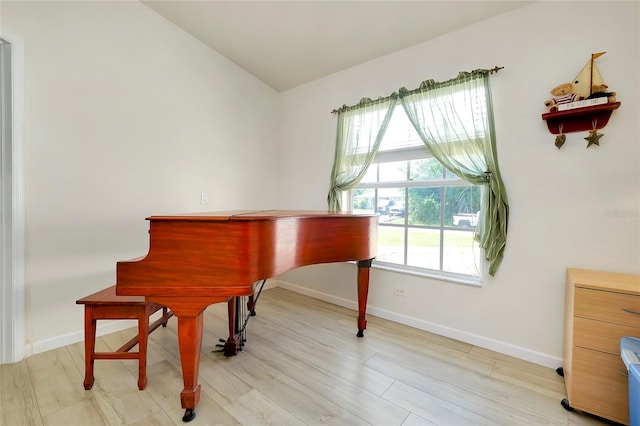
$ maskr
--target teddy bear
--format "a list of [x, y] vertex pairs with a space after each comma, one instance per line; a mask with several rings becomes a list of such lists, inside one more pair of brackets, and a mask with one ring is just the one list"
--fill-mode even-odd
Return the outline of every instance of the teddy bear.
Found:
[[553, 98], [544, 102], [545, 106], [547, 107], [548, 111], [553, 112], [557, 111], [557, 105], [567, 103], [573, 102], [581, 99], [576, 95], [574, 91], [574, 87], [573, 83], [563, 83], [553, 88], [550, 92]]
[[608, 87], [605, 83], [600, 85], [592, 85], [592, 94], [586, 98], [590, 99], [602, 97], [607, 97], [607, 102], [610, 103], [616, 102], [616, 97], [617, 93], [615, 91], [611, 92], [607, 91]]

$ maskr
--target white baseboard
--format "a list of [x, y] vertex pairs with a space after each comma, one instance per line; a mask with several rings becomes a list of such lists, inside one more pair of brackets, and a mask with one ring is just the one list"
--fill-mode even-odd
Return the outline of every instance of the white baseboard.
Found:
[[[467, 343], [547, 367], [554, 369], [562, 365], [562, 358], [542, 353], [493, 339], [411, 317], [369, 305], [366, 313], [385, 319]], [[279, 281], [278, 286], [294, 292], [302, 294], [340, 306], [357, 311], [357, 302], [313, 290], [291, 283]]]
[[[74, 332], [52, 338], [34, 342], [26, 347], [25, 352], [27, 357], [35, 354], [44, 352], [62, 347], [84, 341], [84, 330], [80, 330]], [[119, 320], [109, 321], [106, 320], [98, 322], [96, 330], [97, 337], [133, 327], [137, 327], [137, 320]]]

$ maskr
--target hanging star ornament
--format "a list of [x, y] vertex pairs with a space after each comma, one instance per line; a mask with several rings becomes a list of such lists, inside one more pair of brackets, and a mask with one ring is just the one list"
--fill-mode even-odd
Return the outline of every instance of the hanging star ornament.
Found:
[[584, 138], [584, 139], [588, 141], [588, 143], [587, 148], [591, 146], [591, 145], [595, 145], [599, 146], [599, 143], [600, 139], [605, 135], [600, 133], [599, 132], [598, 134], [597, 129], [592, 129], [594, 130], [589, 131], [589, 136]]
[[564, 134], [560, 134], [556, 136], [555, 141], [555, 146], [559, 149], [563, 146], [566, 140], [566, 135]]

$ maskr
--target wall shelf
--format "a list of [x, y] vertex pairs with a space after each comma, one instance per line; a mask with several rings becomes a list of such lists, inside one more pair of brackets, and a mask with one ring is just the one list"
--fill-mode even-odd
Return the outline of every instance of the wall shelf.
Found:
[[619, 108], [621, 102], [614, 102], [605, 104], [585, 107], [568, 110], [546, 113], [542, 114], [542, 119], [546, 121], [549, 131], [553, 134], [558, 134], [582, 131], [590, 131], [596, 129], [601, 129], [606, 126], [613, 111]]

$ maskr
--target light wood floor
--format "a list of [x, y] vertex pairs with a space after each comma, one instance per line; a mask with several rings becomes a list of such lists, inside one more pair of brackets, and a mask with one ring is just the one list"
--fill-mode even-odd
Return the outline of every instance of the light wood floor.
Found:
[[[220, 337], [226, 337], [226, 304], [207, 308], [199, 380], [202, 386], [202, 397], [196, 409], [197, 417], [189, 425], [483, 425], [605, 425], [591, 416], [563, 410], [559, 401], [566, 396], [562, 379], [553, 370], [453, 340], [370, 316], [364, 338], [356, 338], [356, 312], [275, 287], [262, 293], [257, 309], [258, 315], [249, 322], [248, 343], [238, 356], [226, 358], [219, 353], [211, 353]], [[171, 319], [168, 327], [158, 329], [149, 338], [148, 375], [149, 381], [145, 391], [137, 390], [137, 363], [133, 361], [96, 360], [95, 383], [91, 391], [83, 390], [84, 362], [83, 342], [32, 356], [20, 363], [1, 365], [1, 426], [37, 425], [182, 425], [179, 395], [182, 388], [175, 319]], [[98, 350], [113, 350], [129, 339], [135, 329], [131, 329], [98, 338]]]

